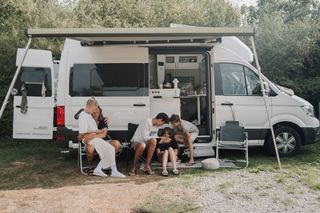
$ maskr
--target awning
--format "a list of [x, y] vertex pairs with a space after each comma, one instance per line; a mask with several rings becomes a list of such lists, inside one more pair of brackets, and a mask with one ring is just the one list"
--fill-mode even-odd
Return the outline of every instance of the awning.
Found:
[[181, 27], [177, 28], [51, 28], [29, 29], [26, 30], [26, 34], [29, 38], [48, 37], [64, 37], [86, 42], [97, 42], [118, 43], [122, 44], [129, 43], [180, 43], [204, 43], [209, 42], [223, 36], [253, 36], [255, 33], [253, 28], [246, 28], [242, 27], [232, 28], [197, 27], [196, 27]]

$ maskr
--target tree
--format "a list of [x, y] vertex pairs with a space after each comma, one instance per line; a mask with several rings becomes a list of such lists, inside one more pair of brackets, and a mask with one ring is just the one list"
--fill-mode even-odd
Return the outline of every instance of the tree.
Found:
[[92, 1], [80, 0], [74, 10], [74, 16], [79, 22], [79, 26], [90, 27], [94, 25], [105, 27], [168, 27], [170, 23], [175, 23], [202, 26], [233, 26], [238, 25], [239, 19], [239, 12], [231, 6], [231, 4], [224, 1], [214, 0], [133, 0], [98, 0]]
[[[67, 8], [60, 6], [57, 1], [53, 0], [42, 1], [38, 0], [28, 1], [30, 0], [2, 0], [0, 3], [0, 66], [1, 73], [0, 80], [0, 99], [2, 103], [12, 80], [16, 68], [15, 65], [15, 57], [17, 48], [25, 47], [27, 38], [24, 34], [23, 30], [29, 27], [64, 27], [68, 26], [72, 19], [69, 18], [70, 13]], [[12, 129], [12, 104], [9, 103], [3, 116], [0, 123], [0, 135], [11, 135]], [[49, 40], [36, 39], [33, 43], [32, 47], [37, 48], [51, 49], [57, 52], [60, 47], [61, 40], [57, 39]]]
[[320, 65], [319, 61], [320, 55], [319, 48], [320, 40], [319, 13], [320, 5], [319, 1], [311, 0], [294, 1], [292, 0], [273, 0], [269, 1], [265, 0], [260, 0], [256, 7], [242, 7], [241, 10], [244, 24], [257, 24], [257, 29], [256, 44], [262, 70], [270, 80], [281, 85], [294, 89], [296, 94], [308, 100], [317, 107], [318, 104], [320, 91], [318, 84], [320, 77]]

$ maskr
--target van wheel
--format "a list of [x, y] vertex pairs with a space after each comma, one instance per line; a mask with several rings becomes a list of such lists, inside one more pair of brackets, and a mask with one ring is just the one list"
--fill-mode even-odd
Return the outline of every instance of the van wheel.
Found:
[[[290, 127], [286, 126], [280, 126], [274, 130], [276, 143], [277, 144], [278, 152], [281, 157], [286, 157], [295, 155], [297, 153], [301, 146], [301, 138], [298, 132], [294, 129]], [[270, 134], [266, 142], [266, 147], [270, 154], [271, 154], [275, 156], [276, 155], [272, 138], [271, 134]]]

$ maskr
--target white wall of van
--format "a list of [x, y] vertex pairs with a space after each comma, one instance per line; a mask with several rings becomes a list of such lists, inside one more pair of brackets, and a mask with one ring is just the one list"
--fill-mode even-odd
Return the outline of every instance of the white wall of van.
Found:
[[[35, 132], [39, 130], [48, 133], [44, 138], [52, 138], [52, 133], [55, 129], [53, 124], [57, 124], [57, 135], [62, 140], [70, 140], [77, 142], [76, 135], [78, 124], [74, 116], [84, 106], [89, 96], [86, 91], [90, 90], [91, 94], [95, 94], [103, 111], [110, 118], [110, 129], [117, 131], [127, 132], [127, 123], [138, 123], [156, 113], [150, 110], [151, 105], [150, 84], [150, 74], [148, 67], [150, 62], [149, 47], [112, 45], [90, 46], [83, 45], [78, 41], [66, 39], [61, 56], [58, 75], [52, 73], [53, 65], [51, 52], [42, 50], [29, 50], [23, 66], [28, 67], [48, 68], [51, 76], [51, 90], [55, 92], [54, 75], [59, 77], [56, 85], [57, 96], [55, 101], [54, 94], [37, 97], [28, 97], [28, 104], [29, 110], [27, 114], [21, 113], [18, 107], [14, 110], [14, 138], [38, 138], [34, 134], [44, 134]], [[269, 126], [263, 97], [259, 88], [259, 82], [257, 70], [251, 64], [253, 60], [253, 55], [249, 47], [235, 37], [222, 37], [221, 42], [216, 43], [210, 52], [211, 64], [212, 92], [211, 90], [214, 112], [212, 122], [212, 132], [224, 125], [225, 121], [234, 119], [240, 121], [249, 133], [249, 146], [260, 146], [264, 145], [272, 152], [269, 136]], [[263, 75], [263, 80], [269, 87], [271, 91], [266, 100], [272, 123], [275, 127], [276, 139], [282, 155], [291, 155], [297, 152], [300, 146], [314, 142], [320, 138], [319, 120], [315, 118], [312, 105], [303, 99], [289, 94], [282, 88], [274, 84]], [[92, 64], [112, 70], [105, 78], [109, 77], [113, 81], [124, 82], [120, 89], [110, 87], [105, 90], [100, 90], [93, 86], [88, 86], [85, 82], [90, 74], [90, 79], [94, 79], [93, 85], [105, 87], [100, 81]], [[211, 149], [215, 142], [215, 135], [209, 143], [200, 143], [195, 146], [201, 149]], [[14, 100], [14, 106], [21, 104], [21, 95], [15, 95]], [[22, 55], [19, 49], [17, 56], [17, 65]], [[23, 129], [30, 133], [29, 136], [18, 132]], [[111, 64], [118, 64], [123, 69], [115, 69]], [[175, 103], [171, 106], [179, 106], [179, 102], [170, 100]], [[56, 106], [56, 115], [52, 112]], [[202, 151], [198, 156], [204, 156]], [[46, 111], [42, 114], [43, 106]], [[170, 109], [167, 113], [175, 111]], [[233, 110], [235, 117], [231, 116]], [[161, 48], [166, 48], [165, 43]], [[54, 115], [57, 119], [53, 122]], [[31, 123], [37, 125], [32, 127]], [[171, 49], [173, 45], [168, 45]]]

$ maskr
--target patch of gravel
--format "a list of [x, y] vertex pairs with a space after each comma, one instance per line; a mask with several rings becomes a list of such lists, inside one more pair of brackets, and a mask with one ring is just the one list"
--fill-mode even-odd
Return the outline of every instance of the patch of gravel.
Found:
[[206, 177], [197, 177], [195, 181], [200, 195], [197, 200], [203, 212], [233, 212], [237, 213], [246, 212], [319, 212], [320, 206], [320, 191], [311, 189], [293, 176], [283, 176], [279, 173], [265, 172], [251, 173], [247, 170], [238, 170], [234, 171], [227, 171], [222, 173], [216, 173], [212, 176]]

